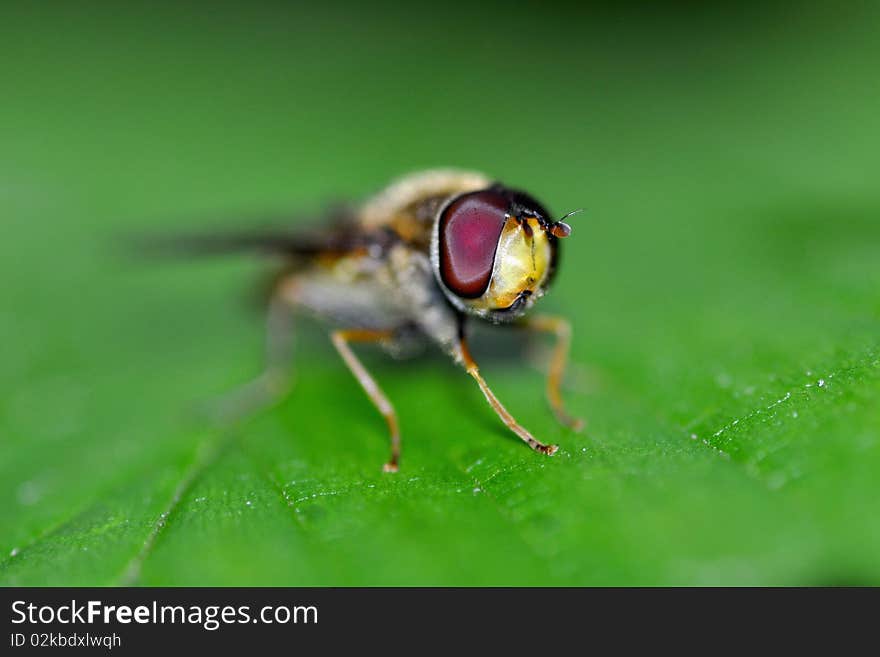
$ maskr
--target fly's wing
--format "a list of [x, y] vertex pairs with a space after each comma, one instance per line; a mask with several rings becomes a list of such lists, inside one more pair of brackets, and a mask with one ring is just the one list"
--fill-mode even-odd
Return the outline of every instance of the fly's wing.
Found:
[[176, 257], [225, 255], [238, 253], [276, 256], [293, 262], [323, 255], [340, 255], [367, 245], [376, 239], [366, 233], [357, 220], [355, 213], [349, 209], [337, 209], [327, 215], [323, 220], [309, 223], [303, 228], [288, 229], [276, 227], [290, 221], [260, 221], [267, 227], [232, 231], [219, 230], [215, 233], [182, 234], [144, 237], [134, 240], [135, 251], [143, 255], [169, 256]]
[[[182, 235], [141, 240], [136, 244], [142, 254], [181, 256], [218, 255], [245, 252], [281, 256], [294, 263], [322, 255], [342, 255], [361, 248], [388, 247], [395, 242], [402, 242], [424, 253], [429, 253], [432, 225], [438, 210], [450, 196], [487, 187], [491, 181], [480, 173], [452, 170], [432, 170], [403, 177], [370, 199], [358, 210], [348, 206], [338, 206], [309, 228], [292, 230], [273, 228], [209, 234]], [[275, 227], [285, 222], [272, 221]]]

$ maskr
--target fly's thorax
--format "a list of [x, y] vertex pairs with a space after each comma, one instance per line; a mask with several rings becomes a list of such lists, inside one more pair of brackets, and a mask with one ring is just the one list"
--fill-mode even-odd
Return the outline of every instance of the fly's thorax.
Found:
[[394, 222], [396, 217], [413, 213], [413, 208], [427, 199], [442, 197], [451, 197], [466, 192], [486, 188], [491, 181], [481, 173], [454, 169], [434, 169], [405, 176], [397, 180], [367, 201], [362, 208], [360, 213], [362, 225], [368, 229], [374, 229]]
[[432, 268], [437, 281], [449, 301], [461, 311], [495, 322], [509, 321], [522, 315], [544, 294], [554, 272], [558, 249], [558, 235], [563, 234], [562, 225], [549, 220], [546, 210], [529, 195], [497, 185], [485, 189], [456, 196], [450, 199], [439, 211], [433, 227], [431, 248]]

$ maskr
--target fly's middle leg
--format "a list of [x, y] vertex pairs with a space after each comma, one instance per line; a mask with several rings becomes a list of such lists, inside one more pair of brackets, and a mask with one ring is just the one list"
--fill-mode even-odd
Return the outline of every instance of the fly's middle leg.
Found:
[[389, 460], [384, 466], [384, 472], [398, 472], [400, 457], [400, 438], [398, 420], [394, 409], [390, 402], [376, 382], [350, 348], [349, 342], [380, 342], [391, 339], [394, 331], [372, 330], [338, 330], [331, 333], [331, 339], [335, 347], [367, 395], [386, 420], [389, 429], [391, 454]]

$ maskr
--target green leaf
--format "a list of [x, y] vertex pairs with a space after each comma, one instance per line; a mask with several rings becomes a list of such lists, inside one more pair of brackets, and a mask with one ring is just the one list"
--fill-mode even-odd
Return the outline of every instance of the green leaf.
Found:
[[[217, 7], [208, 15], [185, 8], [116, 7], [99, 21], [70, 7], [11, 6], [0, 27], [5, 52], [0, 109], [3, 303], [0, 307], [0, 585], [477, 585], [880, 584], [880, 211], [876, 9], [852, 6], [828, 16], [806, 5], [794, 23], [768, 9], [731, 17], [722, 9], [574, 13], [470, 7], [466, 35], [458, 14], [374, 12], [353, 3], [343, 14], [334, 9]], [[399, 411], [405, 452], [400, 474], [382, 474], [388, 444], [384, 424], [336, 355], [321, 326], [304, 318], [297, 331], [297, 385], [287, 400], [232, 427], [216, 428], [197, 409], [260, 372], [263, 320], [248, 305], [267, 269], [250, 260], [142, 261], [119, 246], [126, 235], [251, 227], [262, 212], [316, 211], [325, 200], [366, 195], [400, 173], [437, 164], [476, 168], [529, 190], [560, 214], [579, 207], [555, 287], [539, 307], [571, 318], [575, 335], [565, 391], [571, 411], [589, 421], [582, 435], [559, 428], [544, 404], [541, 339], [529, 346], [501, 328], [481, 331], [473, 350], [496, 394], [537, 437], [562, 446], [552, 459], [531, 452], [501, 426], [468, 376], [437, 354], [398, 363], [367, 347], [355, 347]]]

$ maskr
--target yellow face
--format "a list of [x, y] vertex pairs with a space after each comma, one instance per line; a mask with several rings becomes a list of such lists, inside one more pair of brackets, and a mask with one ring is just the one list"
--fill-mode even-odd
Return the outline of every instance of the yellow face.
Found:
[[498, 243], [491, 280], [488, 289], [481, 297], [470, 301], [468, 305], [477, 310], [494, 311], [510, 309], [521, 297], [526, 307], [541, 294], [543, 285], [549, 273], [553, 256], [551, 243], [546, 232], [536, 218], [524, 218], [520, 220], [509, 218], [505, 223]]
[[436, 277], [449, 301], [459, 310], [495, 322], [503, 322], [515, 319], [528, 309], [545, 292], [555, 265], [559, 238], [569, 235], [570, 228], [562, 222], [548, 220], [546, 210], [526, 194], [498, 186], [486, 189], [460, 195], [450, 200], [439, 213], [434, 225], [431, 251], [432, 265]]

